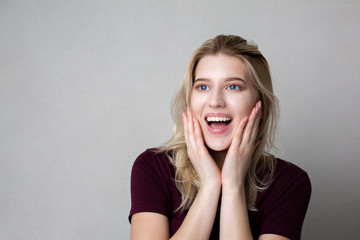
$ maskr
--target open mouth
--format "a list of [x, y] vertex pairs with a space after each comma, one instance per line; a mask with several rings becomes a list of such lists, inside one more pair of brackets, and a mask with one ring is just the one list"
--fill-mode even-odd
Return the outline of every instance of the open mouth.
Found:
[[220, 129], [226, 127], [227, 125], [231, 123], [232, 119], [229, 117], [215, 117], [211, 116], [213, 117], [206, 117], [206, 119], [205, 119], [209, 127], [216, 130], [216, 129]]

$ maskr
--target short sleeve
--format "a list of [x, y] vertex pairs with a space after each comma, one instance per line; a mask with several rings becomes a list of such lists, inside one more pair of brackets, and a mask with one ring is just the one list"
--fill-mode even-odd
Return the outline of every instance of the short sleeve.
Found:
[[169, 170], [163, 162], [169, 161], [162, 156], [156, 155], [152, 150], [147, 150], [139, 156], [134, 162], [131, 175], [131, 208], [129, 216], [129, 220], [131, 223], [131, 218], [135, 213], [144, 212], [153, 212], [162, 214], [168, 217], [171, 212], [171, 202], [169, 198], [169, 193], [167, 185], [166, 178], [169, 178]]
[[268, 191], [272, 193], [268, 198], [269, 200], [263, 210], [262, 219], [261, 234], [269, 233], [276, 234], [286, 237], [293, 240], [297, 240], [301, 239], [301, 230], [308, 206], [311, 194], [311, 183], [307, 173], [296, 166], [291, 164], [288, 168], [282, 169], [280, 174], [273, 181], [272, 186]]

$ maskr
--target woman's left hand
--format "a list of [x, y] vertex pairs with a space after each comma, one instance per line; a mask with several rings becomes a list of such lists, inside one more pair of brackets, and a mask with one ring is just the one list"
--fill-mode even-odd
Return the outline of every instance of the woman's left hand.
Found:
[[226, 189], [238, 189], [244, 185], [246, 175], [251, 163], [251, 159], [254, 152], [260, 141], [256, 141], [260, 119], [261, 119], [261, 102], [259, 101], [252, 110], [249, 117], [244, 117], [239, 124], [235, 132], [230, 146], [223, 165], [221, 173], [221, 178], [223, 190]]

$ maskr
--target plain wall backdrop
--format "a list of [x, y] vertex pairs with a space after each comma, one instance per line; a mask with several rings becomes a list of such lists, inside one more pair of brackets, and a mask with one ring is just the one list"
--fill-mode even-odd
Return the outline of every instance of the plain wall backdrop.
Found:
[[170, 137], [172, 126], [169, 108], [171, 99], [183, 76], [186, 64], [192, 52], [206, 40], [220, 34], [236, 34], [255, 41], [270, 64], [276, 94], [280, 100], [281, 110], [278, 137], [279, 156], [298, 165], [308, 172], [312, 182], [313, 192], [303, 229], [303, 239], [357, 239], [360, 217], [359, 164], [360, 146], [360, 96], [360, 1], [341, 0], [281, 1], [197, 1], [135, 0], [129, 1], [71, 0], [22, 0], [14, 1], [0, 0], [0, 239], [87, 239], [128, 239], [130, 227], [127, 219], [130, 206], [130, 173], [133, 161], [146, 148], [160, 145]]

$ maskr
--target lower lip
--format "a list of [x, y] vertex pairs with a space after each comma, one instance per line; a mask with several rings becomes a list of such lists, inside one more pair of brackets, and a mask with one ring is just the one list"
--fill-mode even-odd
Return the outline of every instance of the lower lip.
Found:
[[231, 122], [229, 124], [224, 127], [220, 129], [215, 129], [211, 128], [206, 122], [207, 129], [210, 133], [219, 135], [224, 133], [229, 129]]

